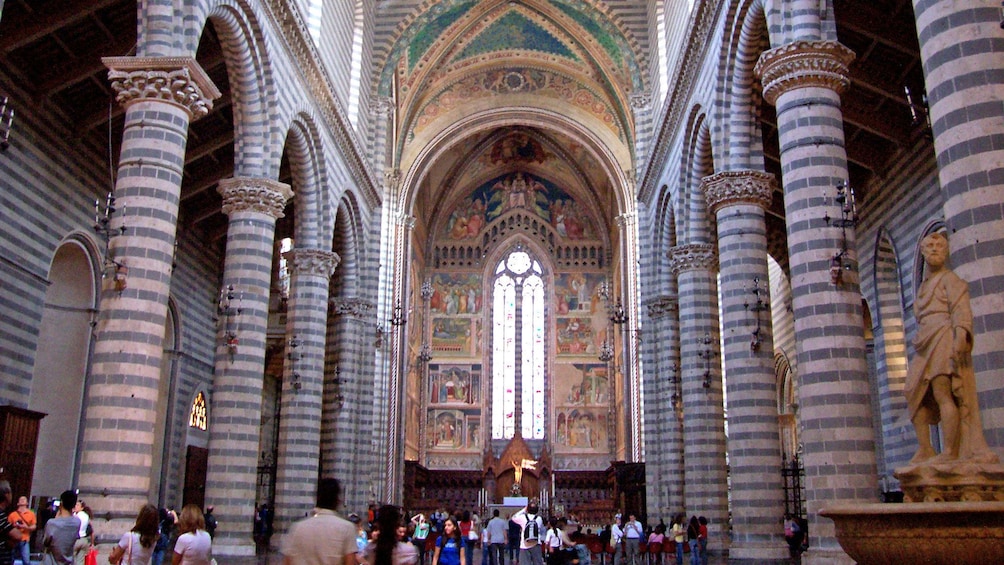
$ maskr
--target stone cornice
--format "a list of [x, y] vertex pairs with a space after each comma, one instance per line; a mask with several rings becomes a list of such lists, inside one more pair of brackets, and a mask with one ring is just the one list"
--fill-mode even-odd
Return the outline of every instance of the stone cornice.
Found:
[[264, 178], [236, 177], [221, 180], [217, 189], [223, 198], [222, 212], [229, 215], [233, 212], [248, 211], [263, 213], [277, 219], [283, 217], [286, 203], [294, 195], [290, 185], [273, 180]]
[[320, 63], [321, 59], [297, 6], [287, 0], [267, 0], [263, 3], [275, 28], [283, 39], [280, 43], [286, 46], [294, 68], [299, 69], [309, 93], [316, 102], [325, 119], [363, 198], [372, 207], [380, 206], [381, 200], [373, 174], [363, 154], [364, 145], [357, 140], [356, 133], [336, 95], [336, 91], [327, 72]]
[[647, 304], [647, 313], [650, 319], [656, 320], [666, 317], [678, 311], [679, 307], [677, 298], [669, 296], [661, 296], [654, 299]]
[[213, 100], [219, 98], [221, 93], [196, 60], [192, 57], [103, 57], [102, 62], [109, 70], [108, 77], [112, 88], [116, 93], [116, 101], [124, 106], [140, 100], [157, 100], [171, 103], [180, 106], [188, 111], [193, 121], [208, 114], [213, 106]]
[[[661, 169], [673, 147], [669, 139], [676, 134], [679, 124], [683, 123], [682, 114], [690, 108], [691, 94], [695, 86], [695, 79], [703, 63], [706, 50], [712, 45], [711, 36], [714, 22], [718, 20], [723, 9], [731, 3], [706, 0], [698, 0], [695, 4], [693, 20], [686, 44], [682, 46], [683, 55], [668, 76], [677, 77], [673, 83], [671, 92], [665, 97], [661, 114], [662, 120], [658, 123], [648, 144], [653, 151], [647, 160], [638, 191], [638, 200], [648, 203], [655, 193], [661, 173]], [[653, 118], [653, 122], [659, 117]]]
[[835, 41], [797, 41], [766, 51], [762, 53], [754, 68], [755, 75], [760, 78], [763, 85], [763, 96], [766, 101], [773, 105], [781, 94], [794, 89], [810, 87], [828, 88], [840, 94], [849, 86], [849, 66], [856, 54], [848, 48]]
[[715, 214], [720, 209], [731, 205], [748, 204], [759, 206], [765, 210], [769, 209], [777, 184], [774, 175], [767, 172], [748, 170], [726, 171], [705, 177], [701, 180], [701, 189], [705, 197], [710, 213]]
[[319, 249], [294, 249], [288, 251], [283, 254], [292, 265], [292, 271], [297, 274], [312, 275], [330, 278], [334, 273], [340, 261], [340, 257], [336, 252]]
[[372, 303], [359, 299], [339, 299], [330, 299], [330, 305], [333, 313], [337, 315], [362, 320], [366, 320], [371, 319], [376, 309]]
[[671, 269], [676, 276], [682, 272], [697, 270], [717, 272], [718, 268], [718, 258], [713, 244], [686, 244], [670, 248], [667, 255], [670, 261]]

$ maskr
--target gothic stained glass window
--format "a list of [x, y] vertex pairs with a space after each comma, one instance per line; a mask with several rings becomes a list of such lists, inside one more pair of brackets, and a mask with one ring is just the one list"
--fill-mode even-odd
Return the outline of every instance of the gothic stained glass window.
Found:
[[[545, 368], [544, 285], [540, 263], [524, 251], [517, 249], [500, 261], [495, 271], [495, 280], [493, 285], [492, 340], [492, 437], [496, 439], [509, 439], [515, 435], [516, 409], [520, 409], [521, 435], [529, 439], [540, 439], [544, 438], [545, 382]], [[517, 338], [521, 349], [521, 360], [517, 366]]]
[[208, 425], [207, 410], [205, 398], [202, 392], [200, 391], [194, 400], [191, 408], [189, 424], [192, 427], [202, 430], [207, 430]]

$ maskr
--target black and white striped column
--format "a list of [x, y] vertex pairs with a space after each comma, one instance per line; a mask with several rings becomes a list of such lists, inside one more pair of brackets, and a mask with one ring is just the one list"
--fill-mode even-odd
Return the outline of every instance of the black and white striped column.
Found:
[[716, 274], [719, 266], [713, 244], [696, 243], [676, 246], [668, 252], [672, 271], [677, 275], [679, 292], [680, 344], [684, 450], [684, 510], [688, 515], [703, 515], [709, 519], [709, 548], [725, 551], [728, 547], [728, 489], [726, 463], [726, 445], [719, 337], [719, 316]]
[[287, 312], [287, 355], [284, 363], [278, 447], [274, 530], [279, 534], [284, 533], [292, 522], [305, 516], [316, 504], [316, 489], [320, 459], [320, 441], [322, 418], [322, 401], [327, 323], [329, 282], [340, 260], [336, 253], [320, 249], [293, 249], [285, 254], [291, 272], [290, 291]]
[[125, 105], [125, 125], [114, 194], [118, 211], [111, 228], [125, 227], [125, 233], [112, 239], [107, 263], [86, 398], [78, 488], [96, 515], [112, 517], [113, 523], [95, 522], [98, 538], [117, 537], [132, 525], [137, 509], [150, 500], [152, 452], [165, 328], [180, 195], [189, 122], [206, 114], [219, 92], [193, 58], [120, 57], [104, 59], [118, 103]]
[[[836, 185], [847, 181], [847, 164], [839, 96], [848, 84], [848, 67], [854, 53], [833, 41], [799, 41], [764, 52], [754, 69], [763, 81], [765, 100], [777, 108], [794, 320], [797, 345], [800, 433], [804, 449], [805, 485], [808, 516], [816, 555], [841, 554], [832, 522], [817, 515], [822, 506], [840, 502], [875, 502], [878, 492], [873, 423], [859, 284], [857, 277], [854, 226], [843, 229], [828, 224], [824, 217], [840, 218], [840, 210], [833, 199]], [[848, 255], [842, 260], [842, 281], [835, 285], [830, 275], [833, 257], [845, 247]]]
[[1001, 3], [993, 0], [971, 0], [966, 2], [943, 0], [913, 0], [930, 109], [930, 116], [949, 237], [953, 270], [969, 284], [975, 337], [973, 363], [980, 390], [993, 390], [995, 394], [983, 394], [979, 399], [988, 442], [1001, 455], [1004, 444], [1004, 397], [999, 383], [1004, 381], [1004, 321], [1001, 297], [1004, 293], [1004, 262], [999, 254], [1004, 244], [1004, 145], [1000, 141], [1004, 132], [1004, 46], [1001, 28]]
[[645, 346], [651, 339], [655, 346], [651, 348], [654, 358], [654, 370], [646, 371], [644, 382], [645, 450], [647, 503], [649, 517], [669, 519], [684, 507], [683, 495], [684, 485], [679, 479], [683, 474], [683, 460], [682, 425], [677, 408], [683, 404], [679, 394], [679, 347], [678, 302], [675, 296], [661, 295], [650, 301], [646, 308], [651, 324], [645, 332]]
[[219, 525], [214, 538], [214, 555], [254, 555], [255, 548], [248, 530], [248, 521], [255, 508], [264, 364], [270, 288], [272, 273], [275, 224], [292, 193], [289, 185], [265, 178], [233, 178], [220, 181], [218, 189], [223, 198], [222, 211], [229, 216], [223, 284], [224, 290], [231, 285], [240, 309], [239, 316], [221, 315], [210, 415], [210, 448], [205, 501], [214, 506]]
[[[348, 511], [360, 512], [366, 509], [372, 493], [374, 477], [380, 470], [372, 444], [375, 424], [374, 385], [368, 366], [372, 364], [374, 343], [373, 318], [376, 310], [372, 304], [358, 299], [336, 299], [332, 301], [333, 323], [329, 342], [337, 358], [338, 383], [334, 382], [334, 371], [330, 370], [324, 392], [325, 400], [325, 437], [329, 438], [323, 451], [325, 475], [339, 479], [344, 491], [343, 501]], [[385, 348], [390, 336], [383, 336]]]
[[777, 401], [777, 385], [774, 373], [768, 273], [765, 211], [769, 208], [776, 183], [772, 174], [751, 170], [721, 172], [704, 178], [701, 187], [711, 212], [716, 215], [717, 223], [723, 327], [723, 351], [727, 378], [728, 440], [733, 530], [729, 558], [762, 561], [787, 559], [788, 550], [782, 535], [780, 508], [784, 506], [783, 480], [779, 472], [781, 461]]

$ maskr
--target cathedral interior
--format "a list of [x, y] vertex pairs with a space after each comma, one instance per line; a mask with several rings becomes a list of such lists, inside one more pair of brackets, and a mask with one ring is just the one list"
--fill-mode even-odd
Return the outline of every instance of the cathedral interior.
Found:
[[918, 444], [904, 392], [919, 325], [913, 309], [925, 272], [920, 239], [943, 232], [950, 243], [952, 269], [969, 284], [973, 366], [985, 439], [995, 454], [1004, 455], [1004, 17], [999, 2], [932, 0], [0, 0], [0, 409], [0, 474], [38, 507], [67, 488], [77, 488], [94, 509], [97, 541], [115, 542], [143, 504], [215, 506], [214, 555], [253, 555], [250, 518], [262, 503], [273, 507], [277, 536], [312, 508], [318, 477], [341, 480], [346, 514], [387, 502], [411, 512], [485, 509], [515, 495], [537, 499], [546, 510], [597, 527], [621, 510], [654, 525], [681, 512], [708, 517], [710, 550], [738, 564], [787, 560], [782, 521], [788, 513], [807, 518], [814, 542], [803, 558], [815, 563], [849, 563], [821, 510], [836, 503], [902, 501], [896, 470], [909, 462]]

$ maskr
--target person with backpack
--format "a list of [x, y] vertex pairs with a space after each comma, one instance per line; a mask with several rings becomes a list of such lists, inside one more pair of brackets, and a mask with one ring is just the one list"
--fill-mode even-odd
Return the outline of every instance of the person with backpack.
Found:
[[538, 507], [535, 502], [531, 502], [512, 516], [512, 521], [521, 528], [519, 559], [519, 565], [543, 565], [543, 557], [540, 545], [540, 541], [544, 523], [538, 513]]

